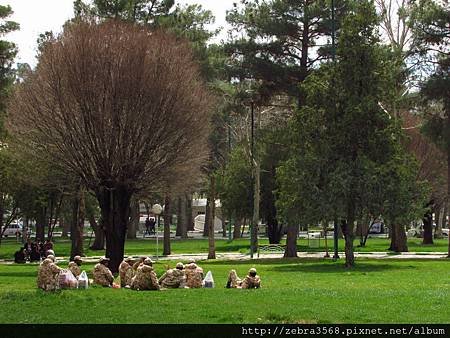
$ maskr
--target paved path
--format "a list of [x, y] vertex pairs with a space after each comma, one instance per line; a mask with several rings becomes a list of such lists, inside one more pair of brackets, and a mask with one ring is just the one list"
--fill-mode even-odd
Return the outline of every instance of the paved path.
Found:
[[[387, 252], [364, 252], [366, 253], [355, 252], [355, 258], [385, 259], [447, 259], [447, 253], [441, 252], [416, 252], [398, 253], [398, 254]], [[207, 254], [201, 253], [196, 254], [181, 254], [158, 257], [158, 260], [165, 261], [181, 261], [185, 262], [190, 259], [194, 259], [198, 261], [207, 260]], [[239, 261], [250, 260], [252, 259], [249, 254], [235, 253], [216, 253], [216, 260], [235, 260]], [[307, 253], [309, 252], [298, 252], [298, 258], [310, 258], [319, 259], [324, 257], [325, 252]], [[283, 257], [283, 253], [261, 253], [258, 259], [256, 254], [252, 260], [272, 258], [271, 259]], [[101, 256], [92, 256], [88, 257], [84, 257], [82, 262], [89, 263], [96, 263]], [[68, 257], [57, 256], [57, 261], [62, 262], [67, 261]], [[0, 260], [0, 264], [13, 264], [13, 260]], [[344, 252], [340, 252], [339, 255], [342, 260], [345, 256]], [[155, 261], [157, 260], [157, 256], [149, 256]], [[133, 256], [134, 258], [138, 258], [140, 256]]]

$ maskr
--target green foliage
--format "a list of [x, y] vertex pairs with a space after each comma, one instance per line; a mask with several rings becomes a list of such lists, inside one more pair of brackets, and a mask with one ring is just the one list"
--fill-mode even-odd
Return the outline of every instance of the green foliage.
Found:
[[13, 71], [12, 67], [14, 59], [17, 53], [17, 49], [15, 44], [3, 39], [6, 34], [19, 29], [19, 25], [15, 22], [7, 20], [13, 13], [11, 7], [9, 6], [0, 5], [0, 151], [2, 147], [2, 141], [5, 134], [3, 125], [5, 116], [6, 100], [8, 96], [11, 85], [13, 81]]
[[378, 215], [382, 212], [393, 221], [408, 222], [419, 216], [425, 194], [421, 185], [416, 182], [417, 166], [406, 154], [400, 143], [402, 136], [400, 128], [380, 106], [390, 89], [395, 85], [387, 71], [386, 51], [380, 46], [376, 30], [378, 19], [371, 2], [359, 2], [343, 22], [337, 55], [339, 60], [336, 66], [324, 65], [307, 79], [302, 87], [306, 97], [306, 105], [297, 112], [291, 127], [291, 139], [294, 145], [291, 157], [278, 169], [277, 176], [280, 186], [278, 205], [287, 221], [311, 224], [342, 218], [351, 222], [362, 219], [366, 215]]
[[444, 4], [435, 1], [427, 0], [420, 0], [415, 3], [412, 14], [412, 26], [414, 37], [414, 46], [417, 52], [421, 55], [428, 77], [422, 84], [421, 92], [428, 106], [426, 109], [430, 113], [424, 115], [427, 122], [424, 127], [424, 131], [434, 140], [436, 144], [444, 149], [448, 152], [450, 148], [450, 110], [450, 28], [448, 24], [450, 20], [450, 8]]
[[421, 92], [425, 99], [432, 106], [430, 110], [432, 113], [426, 115], [427, 122], [423, 129], [439, 147], [446, 150], [450, 149], [450, 123], [447, 122], [450, 118], [450, 56], [446, 59], [441, 59], [438, 68], [434, 74], [423, 84]]
[[242, 146], [237, 146], [232, 151], [224, 168], [218, 172], [217, 188], [223, 209], [227, 211], [227, 213], [238, 218], [250, 218], [252, 214], [253, 198], [253, 183], [250, 161]]
[[450, 8], [441, 2], [433, 0], [418, 0], [414, 2], [411, 22], [414, 35], [415, 45], [414, 47], [425, 53], [431, 50], [439, 51], [443, 52], [448, 51], [448, 47], [450, 36], [450, 28], [448, 24], [450, 20]]
[[[237, 6], [228, 13], [227, 20], [233, 27], [234, 34], [233, 39], [227, 46], [227, 51], [233, 57], [230, 66], [231, 75], [239, 79], [257, 79], [263, 81], [260, 91], [263, 96], [268, 97], [278, 93], [283, 93], [295, 97], [300, 95], [297, 84], [305, 79], [314, 65], [330, 56], [329, 40], [331, 33], [331, 17], [329, 1], [325, 0], [312, 1], [300, 0], [268, 0], [266, 1], [241, 1], [242, 6]], [[340, 17], [346, 10], [346, 1], [336, 0], [336, 16]], [[328, 41], [320, 46], [319, 40]]]
[[174, 4], [175, 0], [94, 0], [91, 5], [82, 0], [76, 0], [74, 3], [74, 11], [77, 16], [94, 16], [102, 18], [112, 18], [125, 20], [153, 26], [158, 26], [158, 18], [162, 16], [167, 16]]

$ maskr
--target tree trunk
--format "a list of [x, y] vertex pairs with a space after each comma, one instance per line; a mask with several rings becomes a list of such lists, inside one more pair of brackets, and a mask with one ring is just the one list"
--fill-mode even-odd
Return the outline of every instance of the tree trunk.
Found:
[[128, 223], [132, 194], [133, 193], [123, 186], [116, 186], [108, 189], [103, 187], [96, 192], [97, 197], [101, 211], [106, 237], [106, 257], [110, 258], [110, 262], [109, 267], [113, 273], [117, 273], [119, 264], [123, 261], [126, 232]]
[[390, 250], [396, 252], [408, 252], [407, 241], [406, 233], [405, 231], [405, 227], [396, 223], [391, 225], [392, 232], [391, 245]]
[[389, 227], [389, 237], [391, 241], [390, 242], [390, 247], [387, 249], [390, 251], [394, 251], [396, 240], [396, 234], [394, 230], [392, 223]]
[[241, 231], [242, 219], [238, 217], [235, 221], [233, 235], [233, 239], [237, 239], [241, 237]]
[[436, 228], [434, 233], [434, 237], [435, 239], [439, 239], [443, 238], [443, 234], [442, 229], [444, 225], [445, 212], [445, 208], [441, 206], [439, 209], [438, 215], [437, 217]]
[[181, 238], [185, 239], [188, 238], [187, 232], [188, 226], [188, 222], [189, 220], [187, 216], [186, 205], [187, 207], [186, 200], [186, 196], [182, 196], [180, 199], [181, 203], [180, 204], [180, 208], [179, 213], [181, 218], [180, 221], [180, 234]]
[[164, 204], [165, 202], [164, 211], [164, 228], [163, 249], [163, 255], [167, 256], [171, 254], [170, 235], [170, 229], [171, 207], [171, 200], [169, 196], [166, 196], [165, 199]]
[[356, 235], [359, 236], [360, 240], [359, 242], [360, 242], [359, 246], [361, 247], [365, 247], [366, 239], [367, 241], [369, 231], [371, 226], [373, 222], [370, 220], [368, 216], [365, 216], [361, 218], [363, 219], [357, 221], [356, 231]]
[[370, 224], [367, 228], [366, 232], [361, 243], [361, 246], [364, 247], [365, 247], [369, 234], [369, 233], [371, 230], [374, 224], [375, 220], [374, 217], [371, 221], [370, 219]]
[[45, 238], [45, 234], [46, 214], [46, 209], [47, 208], [43, 207], [39, 210], [36, 221], [36, 240], [42, 242], [44, 242]]
[[83, 256], [83, 229], [84, 225], [85, 211], [84, 192], [80, 189], [77, 193], [72, 202], [72, 217], [70, 230], [71, 232], [71, 252], [70, 259], [72, 260], [77, 255]]
[[60, 226], [62, 229], [62, 238], [67, 238], [68, 236], [68, 234], [71, 228], [71, 224], [72, 220], [68, 221], [62, 217], [61, 216], [59, 223], [60, 221]]
[[212, 174], [210, 177], [210, 189], [208, 199], [210, 201], [209, 206], [210, 211], [209, 212], [210, 218], [209, 216], [208, 223], [208, 242], [209, 246], [208, 255], [208, 259], [216, 259], [215, 250], [214, 225], [215, 215], [215, 176]]
[[277, 216], [273, 217], [273, 214], [269, 214], [269, 216], [267, 219], [267, 227], [269, 242], [271, 244], [279, 244], [281, 240], [282, 234], [282, 226], [280, 226], [276, 217]]
[[244, 236], [245, 229], [247, 222], [247, 218], [244, 218], [241, 231], [240, 237], [243, 238]]
[[287, 230], [286, 246], [285, 250], [284, 257], [297, 257], [297, 240], [299, 228], [298, 225], [293, 225], [289, 224]]
[[103, 222], [101, 219], [99, 224], [96, 222], [95, 217], [93, 213], [89, 213], [88, 216], [88, 220], [92, 229], [94, 232], [94, 242], [90, 247], [91, 250], [104, 250], [105, 248], [105, 235]]
[[222, 237], [226, 238], [227, 236], [227, 231], [230, 221], [230, 217], [226, 218], [224, 215], [222, 222]]
[[178, 198], [177, 219], [177, 225], [176, 236], [179, 236], [184, 239], [188, 238], [187, 233], [189, 219], [187, 213], [186, 206], [187, 208], [186, 196], [182, 195], [184, 196], [182, 196]]
[[[251, 247], [252, 253], [256, 253], [258, 246], [258, 234], [259, 222], [260, 192], [260, 164], [259, 159], [255, 158], [254, 169], [254, 177], [253, 212], [251, 234]], [[258, 127], [259, 129], [260, 113], [260, 109], [258, 109]]]
[[4, 220], [3, 222], [5, 210], [4, 203], [4, 193], [0, 194], [0, 243], [1, 243], [3, 235], [5, 229], [3, 228], [4, 222]]
[[192, 194], [187, 194], [185, 195], [186, 209], [186, 213], [187, 227], [187, 231], [194, 231], [194, 219], [192, 213]]
[[342, 223], [342, 228], [344, 236], [345, 244], [345, 267], [349, 268], [353, 267], [355, 263], [353, 241], [354, 243], [354, 232], [355, 212], [355, 208], [354, 203], [350, 201], [348, 206], [347, 215], [347, 220]]
[[181, 214], [181, 208], [182, 210], [181, 204], [183, 203], [182, 198], [183, 197], [178, 197], [176, 200], [177, 221], [176, 232], [175, 236], [180, 237], [181, 237], [182, 231], [182, 227], [183, 219], [184, 215]]
[[[447, 146], [447, 206], [446, 211], [447, 209], [447, 213], [446, 222], [448, 218], [450, 222], [450, 216], [449, 218], [450, 212], [450, 141]], [[450, 113], [447, 108], [447, 130], [450, 131]], [[447, 257], [450, 258], [450, 234], [449, 232], [448, 241], [448, 252]], [[450, 230], [450, 223], [449, 224], [448, 226]]]
[[208, 237], [209, 235], [209, 228], [208, 226], [211, 213], [210, 204], [210, 197], [208, 193], [208, 197], [206, 202], [205, 219], [203, 234], [203, 237]]
[[138, 231], [140, 215], [139, 202], [137, 199], [133, 199], [131, 203], [130, 212], [130, 219], [128, 223], [127, 232], [127, 239], [136, 239], [137, 229]]
[[432, 211], [431, 207], [430, 207], [425, 214], [423, 218], [423, 239], [422, 244], [434, 244], [433, 241], [432, 222]]
[[29, 238], [28, 237], [29, 224], [29, 220], [27, 216], [24, 216], [23, 224], [22, 235], [22, 243], [25, 244]]

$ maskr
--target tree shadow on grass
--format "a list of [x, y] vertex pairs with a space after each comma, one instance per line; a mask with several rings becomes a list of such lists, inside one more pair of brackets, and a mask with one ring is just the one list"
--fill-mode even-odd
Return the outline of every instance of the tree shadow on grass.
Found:
[[202, 261], [202, 264], [221, 265], [256, 265], [254, 266], [261, 265], [284, 265], [288, 264], [297, 265], [301, 263], [322, 262], [325, 264], [332, 264], [334, 263], [326, 259], [316, 258], [305, 258], [271, 258], [257, 259], [251, 260], [250, 258], [246, 258], [242, 260], [221, 260], [217, 261], [211, 260], [206, 260]]
[[416, 267], [412, 265], [403, 265], [384, 263], [378, 263], [370, 264], [362, 262], [358, 263], [357, 261], [356, 266], [350, 269], [346, 268], [343, 264], [326, 264], [322, 263], [304, 264], [295, 264], [275, 266], [270, 269], [270, 270], [278, 272], [295, 272], [330, 273], [364, 273], [385, 271], [394, 270], [403, 270], [416, 269]]
[[32, 271], [14, 271], [4, 272], [0, 272], [0, 278], [5, 277], [35, 277], [37, 276], [37, 272], [34, 270]]

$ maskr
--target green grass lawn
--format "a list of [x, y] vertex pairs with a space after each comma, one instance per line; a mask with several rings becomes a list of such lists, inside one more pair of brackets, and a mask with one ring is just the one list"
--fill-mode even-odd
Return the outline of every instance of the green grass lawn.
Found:
[[[87, 290], [68, 290], [52, 293], [46, 293], [36, 288], [36, 265], [0, 265], [0, 323], [220, 323], [422, 323], [450, 323], [450, 261], [392, 261], [360, 259], [353, 270], [349, 271], [343, 268], [342, 262], [334, 263], [328, 260], [277, 259], [273, 260], [241, 261], [237, 262], [211, 261], [199, 262], [205, 271], [212, 270], [217, 287], [213, 289], [199, 289], [138, 292], [126, 289], [91, 288]], [[254, 290], [225, 289], [227, 272], [234, 267], [240, 276], [244, 276], [250, 266], [255, 266], [262, 279], [262, 289]], [[156, 264], [157, 275], [161, 275], [167, 262]], [[89, 272], [92, 265], [84, 266]]]
[[[177, 239], [172, 239], [171, 246], [172, 254], [195, 253], [208, 253], [208, 239], [189, 239], [185, 240]], [[153, 239], [137, 239], [135, 240], [127, 240], [125, 250], [126, 255], [156, 255], [156, 241]], [[447, 239], [435, 240], [435, 245], [421, 245], [422, 239], [418, 238], [407, 239], [410, 252], [447, 252], [448, 248], [448, 243]], [[229, 252], [234, 252], [249, 253], [249, 239], [245, 238], [229, 242], [225, 239], [216, 240], [216, 250], [218, 253]], [[389, 246], [389, 239], [379, 238], [369, 238], [367, 242], [367, 246], [362, 248], [357, 247], [359, 241], [355, 239], [355, 250], [358, 252], [385, 252]], [[14, 239], [3, 239], [0, 248], [0, 259], [13, 259], [14, 252], [18, 249], [21, 244]], [[69, 256], [71, 243], [68, 239], [55, 238], [55, 251], [58, 256]], [[307, 239], [298, 239], [298, 250], [304, 252], [309, 252], [324, 251], [324, 241], [321, 239], [319, 248], [309, 248]], [[98, 256], [104, 253], [101, 251], [94, 251], [87, 249], [89, 240], [85, 239], [84, 247], [86, 256]], [[344, 241], [340, 239], [339, 243], [340, 251], [344, 251]], [[260, 239], [259, 244], [268, 244], [268, 239]], [[162, 253], [162, 241], [159, 242], [159, 252]], [[328, 243], [330, 250], [332, 250], [332, 242], [330, 239]], [[285, 240], [281, 241], [284, 245]]]

